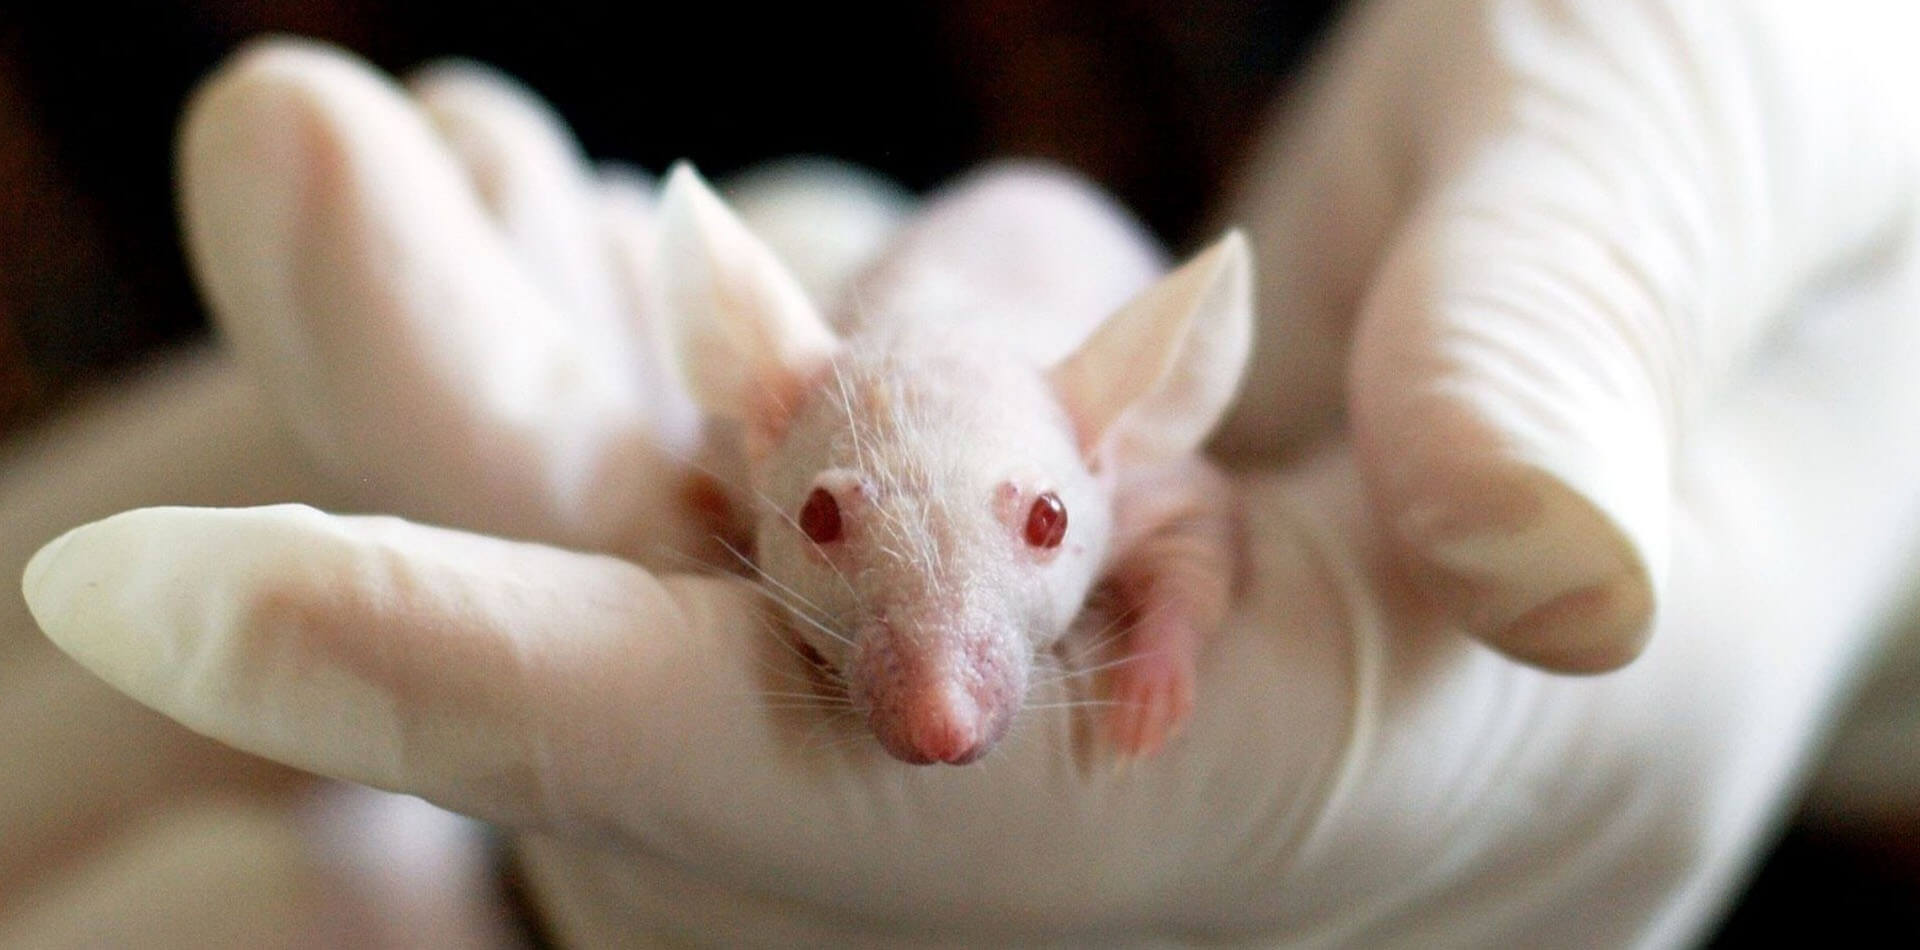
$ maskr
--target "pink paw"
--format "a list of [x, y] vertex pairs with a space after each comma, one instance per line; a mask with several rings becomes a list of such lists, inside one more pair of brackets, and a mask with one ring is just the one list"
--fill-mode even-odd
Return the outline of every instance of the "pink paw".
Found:
[[1123, 755], [1144, 757], [1154, 754], [1178, 733], [1192, 711], [1195, 674], [1193, 657], [1190, 651], [1162, 648], [1134, 656], [1114, 667], [1109, 674], [1109, 700], [1114, 704], [1109, 709], [1107, 723], [1111, 738]]

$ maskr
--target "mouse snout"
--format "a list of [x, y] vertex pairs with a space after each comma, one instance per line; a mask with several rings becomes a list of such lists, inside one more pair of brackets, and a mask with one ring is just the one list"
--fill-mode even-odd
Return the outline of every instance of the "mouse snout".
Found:
[[903, 704], [902, 720], [882, 735], [882, 742], [896, 757], [915, 764], [965, 764], [983, 755], [988, 748], [986, 722], [978, 703], [963, 689], [950, 681], [930, 687]]
[[871, 729], [883, 748], [896, 759], [912, 764], [968, 764], [987, 754], [1007, 732], [1019, 703], [1022, 676], [977, 643], [956, 643], [936, 637], [928, 639], [905, 637], [885, 628], [868, 641], [852, 677], [855, 692], [864, 704]]

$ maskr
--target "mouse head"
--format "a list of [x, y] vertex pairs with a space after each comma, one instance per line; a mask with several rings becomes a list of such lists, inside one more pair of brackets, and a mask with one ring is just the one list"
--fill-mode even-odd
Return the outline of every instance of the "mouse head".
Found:
[[755, 497], [755, 561], [772, 596], [786, 603], [797, 635], [844, 683], [885, 749], [903, 761], [965, 763], [981, 756], [1003, 736], [1024, 699], [1034, 656], [1064, 634], [1110, 556], [1116, 469], [1167, 461], [1193, 452], [1224, 410], [1238, 382], [1250, 338], [1250, 284], [1245, 243], [1234, 233], [1109, 316], [1077, 350], [1051, 366], [1037, 365], [1009, 346], [961, 326], [929, 330], [912, 320], [839, 339], [791, 275], [684, 164], [671, 172], [662, 200], [659, 270], [675, 351], [690, 391], [709, 413], [739, 423]]

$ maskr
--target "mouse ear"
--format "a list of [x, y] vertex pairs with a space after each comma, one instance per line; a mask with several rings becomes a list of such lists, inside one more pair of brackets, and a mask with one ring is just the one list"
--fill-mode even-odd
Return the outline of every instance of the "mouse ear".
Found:
[[656, 256], [669, 348], [693, 397], [710, 414], [746, 423], [750, 444], [765, 445], [781, 438], [806, 379], [829, 359], [839, 343], [797, 280], [764, 242], [755, 236], [688, 163], [680, 162], [669, 172], [661, 195]]
[[1096, 328], [1089, 338], [1050, 371], [1052, 382], [1073, 418], [1083, 451], [1091, 457], [1103, 444], [1112, 444], [1118, 459], [1128, 463], [1171, 459], [1194, 451], [1216, 425], [1237, 390], [1247, 359], [1252, 333], [1251, 263], [1245, 238], [1236, 230], [1135, 297]]

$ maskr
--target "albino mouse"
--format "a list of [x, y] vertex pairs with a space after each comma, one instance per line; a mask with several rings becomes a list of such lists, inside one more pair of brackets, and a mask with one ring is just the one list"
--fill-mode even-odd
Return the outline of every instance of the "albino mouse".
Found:
[[1243, 238], [1233, 232], [1170, 275], [1141, 229], [1090, 188], [1059, 173], [1015, 165], [977, 175], [931, 203], [827, 315], [772, 254], [684, 163], [668, 176], [661, 203], [658, 271], [671, 342], [693, 397], [712, 415], [738, 423], [752, 517], [753, 559], [771, 594], [787, 606], [792, 634], [859, 711], [886, 752], [907, 763], [969, 763], [991, 750], [1022, 707], [1038, 659], [1062, 640], [1098, 583], [1112, 593], [1122, 619], [1104, 675], [1107, 735], [1124, 754], [1153, 752], [1190, 711], [1196, 655], [1226, 610], [1237, 563], [1230, 488], [1196, 453], [1237, 389], [1251, 338], [1250, 262]]

